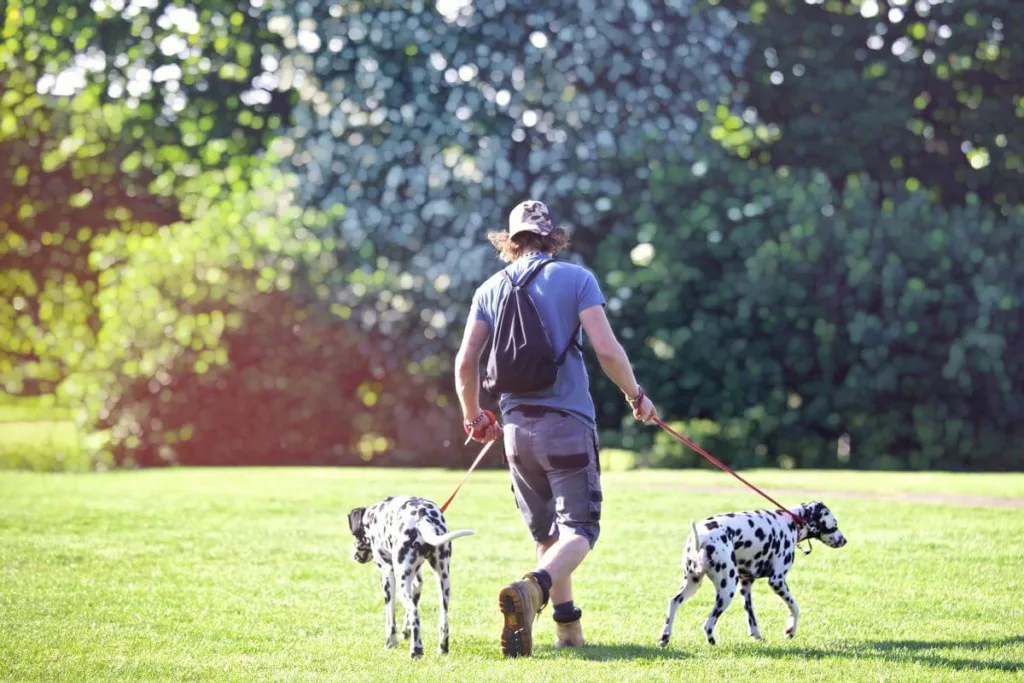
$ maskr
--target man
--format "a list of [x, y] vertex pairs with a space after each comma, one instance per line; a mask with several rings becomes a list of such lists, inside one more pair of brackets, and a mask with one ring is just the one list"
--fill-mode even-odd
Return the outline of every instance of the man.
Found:
[[[475, 293], [462, 343], [456, 359], [456, 384], [466, 429], [477, 442], [496, 440], [502, 428], [516, 503], [537, 545], [537, 569], [501, 590], [498, 601], [505, 621], [501, 639], [502, 653], [508, 657], [532, 655], [532, 627], [535, 615], [551, 600], [556, 628], [556, 648], [584, 646], [580, 610], [573, 605], [572, 574], [597, 542], [602, 498], [595, 411], [581, 349], [580, 326], [592, 344], [604, 372], [622, 390], [635, 418], [646, 422], [658, 416], [655, 408], [635, 379], [629, 359], [613, 333], [605, 313], [605, 300], [594, 275], [586, 268], [558, 261], [541, 266], [569, 244], [568, 232], [555, 226], [545, 204], [526, 200], [510, 213], [508, 232], [493, 232], [487, 236], [509, 266], [486, 281]], [[565, 349], [565, 358], [550, 389], [520, 394], [502, 393], [499, 400], [503, 428], [479, 405], [480, 357], [499, 317], [499, 307], [512, 289], [510, 281], [520, 285], [539, 267], [525, 286], [556, 354]]]

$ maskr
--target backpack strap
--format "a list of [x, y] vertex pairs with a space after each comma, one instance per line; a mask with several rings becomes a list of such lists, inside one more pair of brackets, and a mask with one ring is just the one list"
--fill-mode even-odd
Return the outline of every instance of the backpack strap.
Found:
[[514, 289], [521, 289], [526, 287], [546, 265], [552, 263], [556, 260], [550, 258], [541, 262], [530, 271], [527, 274], [518, 285], [514, 283], [509, 274], [507, 269], [502, 271], [506, 279], [513, 288]]
[[578, 337], [582, 324], [578, 322], [570, 337], [570, 341], [562, 352], [555, 361], [555, 365], [559, 366], [563, 365], [570, 349], [575, 346], [582, 352], [583, 350], [582, 346], [578, 341]]
[[[526, 287], [546, 265], [555, 262], [555, 259], [549, 258], [541, 262], [530, 271], [527, 274], [518, 285], [514, 282], [509, 274], [507, 269], [502, 271], [505, 278], [514, 289], [521, 289]], [[563, 365], [570, 349], [575, 346], [582, 352], [582, 347], [578, 341], [578, 336], [582, 325], [579, 321], [570, 337], [570, 341], [560, 355], [556, 358], [555, 363], [558, 366]]]

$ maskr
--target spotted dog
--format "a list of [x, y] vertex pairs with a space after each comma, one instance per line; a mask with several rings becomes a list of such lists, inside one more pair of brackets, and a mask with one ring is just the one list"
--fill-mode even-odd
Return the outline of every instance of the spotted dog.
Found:
[[398, 590], [397, 596], [403, 605], [405, 613], [403, 636], [410, 641], [410, 655], [415, 659], [423, 656], [418, 607], [423, 582], [420, 567], [426, 560], [436, 576], [440, 595], [439, 652], [445, 654], [449, 649], [448, 615], [450, 584], [451, 540], [473, 534], [472, 530], [447, 531], [443, 514], [434, 502], [421, 498], [404, 496], [387, 498], [369, 507], [356, 508], [349, 513], [349, 523], [354, 545], [354, 559], [360, 563], [367, 563], [372, 559], [379, 569], [385, 598], [385, 648], [395, 648], [398, 644], [395, 621], [396, 577]]
[[663, 648], [670, 640], [675, 615], [679, 605], [696, 593], [705, 574], [711, 579], [717, 592], [715, 604], [704, 626], [707, 643], [715, 644], [714, 630], [718, 619], [731, 603], [738, 582], [748, 619], [749, 634], [756, 639], [761, 638], [752, 603], [751, 590], [754, 580], [765, 577], [774, 591], [790, 609], [785, 635], [792, 638], [796, 632], [799, 609], [786, 583], [786, 577], [793, 563], [797, 543], [806, 539], [817, 539], [832, 548], [843, 547], [846, 541], [832, 512], [821, 502], [810, 502], [789, 511], [805, 522], [799, 529], [793, 517], [785, 511], [755, 511], [719, 514], [703, 520], [699, 525], [691, 522], [691, 531], [684, 553], [685, 573], [683, 586], [670, 602], [660, 644]]

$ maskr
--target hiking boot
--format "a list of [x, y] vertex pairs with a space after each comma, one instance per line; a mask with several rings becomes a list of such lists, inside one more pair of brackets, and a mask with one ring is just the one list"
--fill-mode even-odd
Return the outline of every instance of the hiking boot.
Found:
[[571, 622], [565, 623], [556, 622], [556, 641], [554, 646], [556, 649], [573, 648], [580, 648], [584, 647], [585, 643], [580, 618]]
[[543, 588], [533, 576], [526, 576], [522, 580], [514, 582], [501, 590], [499, 594], [499, 608], [504, 618], [504, 625], [501, 636], [501, 650], [504, 657], [532, 657], [532, 628], [535, 617], [541, 611], [545, 604]]

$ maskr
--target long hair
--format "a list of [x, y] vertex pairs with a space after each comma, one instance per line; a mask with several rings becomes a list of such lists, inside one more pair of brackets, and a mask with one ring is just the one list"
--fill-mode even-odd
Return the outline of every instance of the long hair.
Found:
[[487, 234], [488, 239], [497, 250], [500, 260], [507, 262], [513, 262], [527, 252], [532, 251], [538, 251], [554, 255], [567, 247], [570, 242], [570, 234], [563, 228], [556, 228], [548, 235], [544, 236], [531, 232], [522, 232], [511, 238], [508, 233], [503, 231], [494, 231]]

